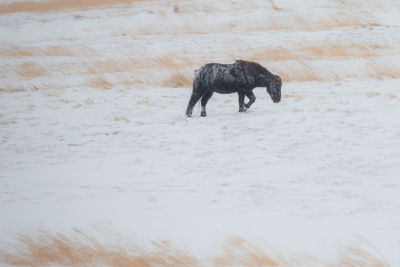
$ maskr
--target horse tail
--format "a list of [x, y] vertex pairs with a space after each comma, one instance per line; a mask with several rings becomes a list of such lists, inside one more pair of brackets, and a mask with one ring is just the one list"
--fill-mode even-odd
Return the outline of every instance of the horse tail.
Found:
[[195, 89], [199, 87], [199, 85], [201, 78], [201, 72], [202, 68], [200, 68], [194, 71], [193, 87], [193, 91], [194, 93]]
[[201, 68], [196, 70], [195, 69], [193, 83], [192, 94], [187, 107], [186, 111], [186, 115], [189, 117], [191, 117], [193, 108], [201, 96], [200, 88], [201, 70]]

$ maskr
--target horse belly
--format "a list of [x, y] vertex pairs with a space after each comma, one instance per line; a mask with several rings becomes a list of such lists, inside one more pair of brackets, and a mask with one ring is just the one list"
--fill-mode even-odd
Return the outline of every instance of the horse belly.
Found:
[[215, 87], [214, 92], [222, 94], [228, 94], [237, 92], [238, 91], [232, 88], [216, 88]]
[[226, 79], [226, 76], [222, 81], [220, 80], [214, 83], [213, 86], [213, 91], [222, 94], [228, 94], [232, 93], [237, 92], [237, 85], [234, 80], [233, 77], [228, 77], [231, 78], [230, 80]]

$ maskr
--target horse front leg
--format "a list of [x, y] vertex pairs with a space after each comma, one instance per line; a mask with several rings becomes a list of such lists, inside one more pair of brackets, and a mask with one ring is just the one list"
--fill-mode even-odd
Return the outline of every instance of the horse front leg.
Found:
[[245, 108], [248, 109], [249, 109], [251, 105], [255, 102], [256, 98], [253, 92], [252, 91], [248, 91], [250, 92], [246, 93], [246, 95], [249, 99], [249, 101], [246, 105], [245, 103]]
[[203, 117], [207, 116], [206, 109], [206, 105], [208, 101], [211, 97], [213, 93], [213, 91], [209, 90], [211, 91], [206, 92], [203, 96], [201, 100], [201, 116]]
[[245, 93], [244, 95], [244, 93], [239, 91], [238, 94], [239, 108], [239, 112], [245, 112], [247, 109], [244, 104]]

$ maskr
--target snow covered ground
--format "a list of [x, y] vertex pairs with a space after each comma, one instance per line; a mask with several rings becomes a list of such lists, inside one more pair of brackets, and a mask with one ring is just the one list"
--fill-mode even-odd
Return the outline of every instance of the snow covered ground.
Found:
[[[339, 250], [347, 246], [361, 247], [367, 244], [366, 251], [390, 266], [400, 266], [400, 52], [399, 7], [396, 1], [366, 1], [359, 5], [354, 1], [233, 1], [111, 1], [113, 6], [73, 6], [69, 9], [42, 6], [44, 12], [29, 12], [29, 5], [23, 6], [27, 12], [1, 12], [0, 19], [0, 184], [0, 249], [6, 249], [21, 232], [34, 237], [41, 230], [68, 234], [75, 228], [90, 232], [97, 225], [107, 225], [123, 235], [145, 243], [157, 240], [167, 240], [186, 248], [196, 257], [202, 259], [217, 253], [226, 238], [239, 237], [272, 250], [301, 252], [320, 259], [334, 262]], [[263, 88], [254, 89], [257, 101], [247, 113], [238, 113], [237, 95], [214, 95], [207, 106], [208, 117], [200, 119], [198, 105], [191, 120], [185, 117], [184, 112], [191, 93], [190, 83], [193, 71], [208, 61], [231, 63], [236, 57], [260, 62], [274, 73], [283, 77], [282, 102], [274, 105]], [[219, 265], [204, 259], [199, 265]], [[300, 261], [290, 265], [311, 266]], [[361, 266], [373, 265], [368, 259]]]

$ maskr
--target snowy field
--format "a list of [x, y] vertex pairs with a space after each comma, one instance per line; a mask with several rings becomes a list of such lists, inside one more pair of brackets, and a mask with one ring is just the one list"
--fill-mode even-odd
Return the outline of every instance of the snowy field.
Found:
[[[0, 1], [0, 263], [4, 265], [53, 266], [324, 266], [400, 266], [400, 4], [396, 1], [309, 0], [243, 1], [104, 0], [94, 1], [59, 0], [51, 2]], [[195, 107], [192, 119], [183, 115], [190, 96], [193, 71], [208, 62], [232, 63], [236, 59], [254, 60], [283, 78], [282, 101], [274, 105], [264, 87], [255, 89], [256, 102], [246, 113], [238, 113], [237, 95], [214, 94], [207, 106], [208, 117], [201, 119], [199, 106]]]

